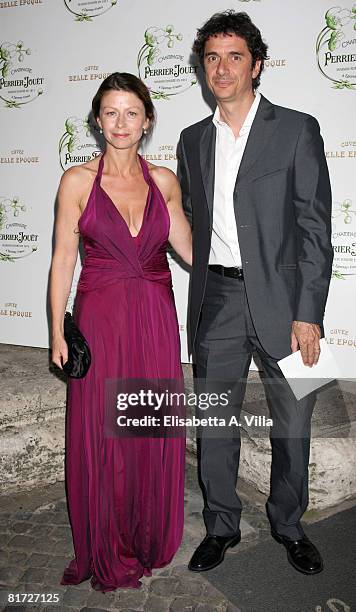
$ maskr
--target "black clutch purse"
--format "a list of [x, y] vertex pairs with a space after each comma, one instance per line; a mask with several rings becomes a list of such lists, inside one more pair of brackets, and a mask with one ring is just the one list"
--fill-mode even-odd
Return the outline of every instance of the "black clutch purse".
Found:
[[87, 373], [91, 363], [91, 354], [89, 346], [85, 338], [76, 325], [70, 312], [66, 312], [64, 319], [64, 337], [68, 346], [68, 361], [63, 366], [63, 370], [69, 377], [76, 378], [83, 378]]

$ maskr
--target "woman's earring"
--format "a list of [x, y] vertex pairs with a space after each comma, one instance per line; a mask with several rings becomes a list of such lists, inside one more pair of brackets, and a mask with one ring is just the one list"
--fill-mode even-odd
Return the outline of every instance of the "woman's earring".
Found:
[[101, 127], [99, 131], [101, 135], [103, 132], [102, 128]]
[[143, 130], [143, 134], [146, 135], [147, 133], [147, 129], [144, 128]]

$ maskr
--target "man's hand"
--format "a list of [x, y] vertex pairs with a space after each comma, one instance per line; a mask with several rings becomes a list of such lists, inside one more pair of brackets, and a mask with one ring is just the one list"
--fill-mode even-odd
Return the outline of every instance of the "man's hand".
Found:
[[321, 333], [319, 324], [317, 324], [299, 321], [293, 321], [292, 325], [291, 340], [291, 348], [293, 353], [300, 349], [304, 365], [310, 366], [315, 365], [318, 361], [320, 353], [320, 344], [319, 344]]

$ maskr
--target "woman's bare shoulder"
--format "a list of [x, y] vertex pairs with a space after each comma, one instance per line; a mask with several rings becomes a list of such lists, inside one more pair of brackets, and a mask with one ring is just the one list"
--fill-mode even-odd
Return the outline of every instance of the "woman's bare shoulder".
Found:
[[92, 184], [94, 180], [98, 170], [99, 161], [101, 156], [98, 157], [85, 163], [70, 167], [63, 174], [61, 180], [61, 188], [80, 189], [85, 191], [88, 186]]
[[78, 164], [77, 166], [73, 166], [65, 171], [62, 176], [61, 182], [69, 183], [72, 184], [81, 182], [92, 181], [95, 177], [98, 171], [100, 156], [96, 157], [96, 158], [82, 164]]
[[157, 166], [148, 162], [148, 168], [151, 176], [154, 181], [160, 189], [164, 189], [169, 191], [175, 187], [178, 183], [178, 179], [173, 171], [163, 166]]

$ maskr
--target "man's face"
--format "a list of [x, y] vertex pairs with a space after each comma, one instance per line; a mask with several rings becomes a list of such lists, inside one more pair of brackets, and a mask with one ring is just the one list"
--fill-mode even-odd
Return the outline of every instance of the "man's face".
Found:
[[252, 81], [259, 73], [261, 61], [257, 60], [253, 69], [252, 66], [252, 56], [244, 39], [234, 34], [219, 34], [211, 37], [206, 41], [204, 55], [204, 65], [207, 85], [214, 95], [217, 101], [226, 102], [242, 101], [247, 97], [251, 96], [253, 91], [252, 86]]

